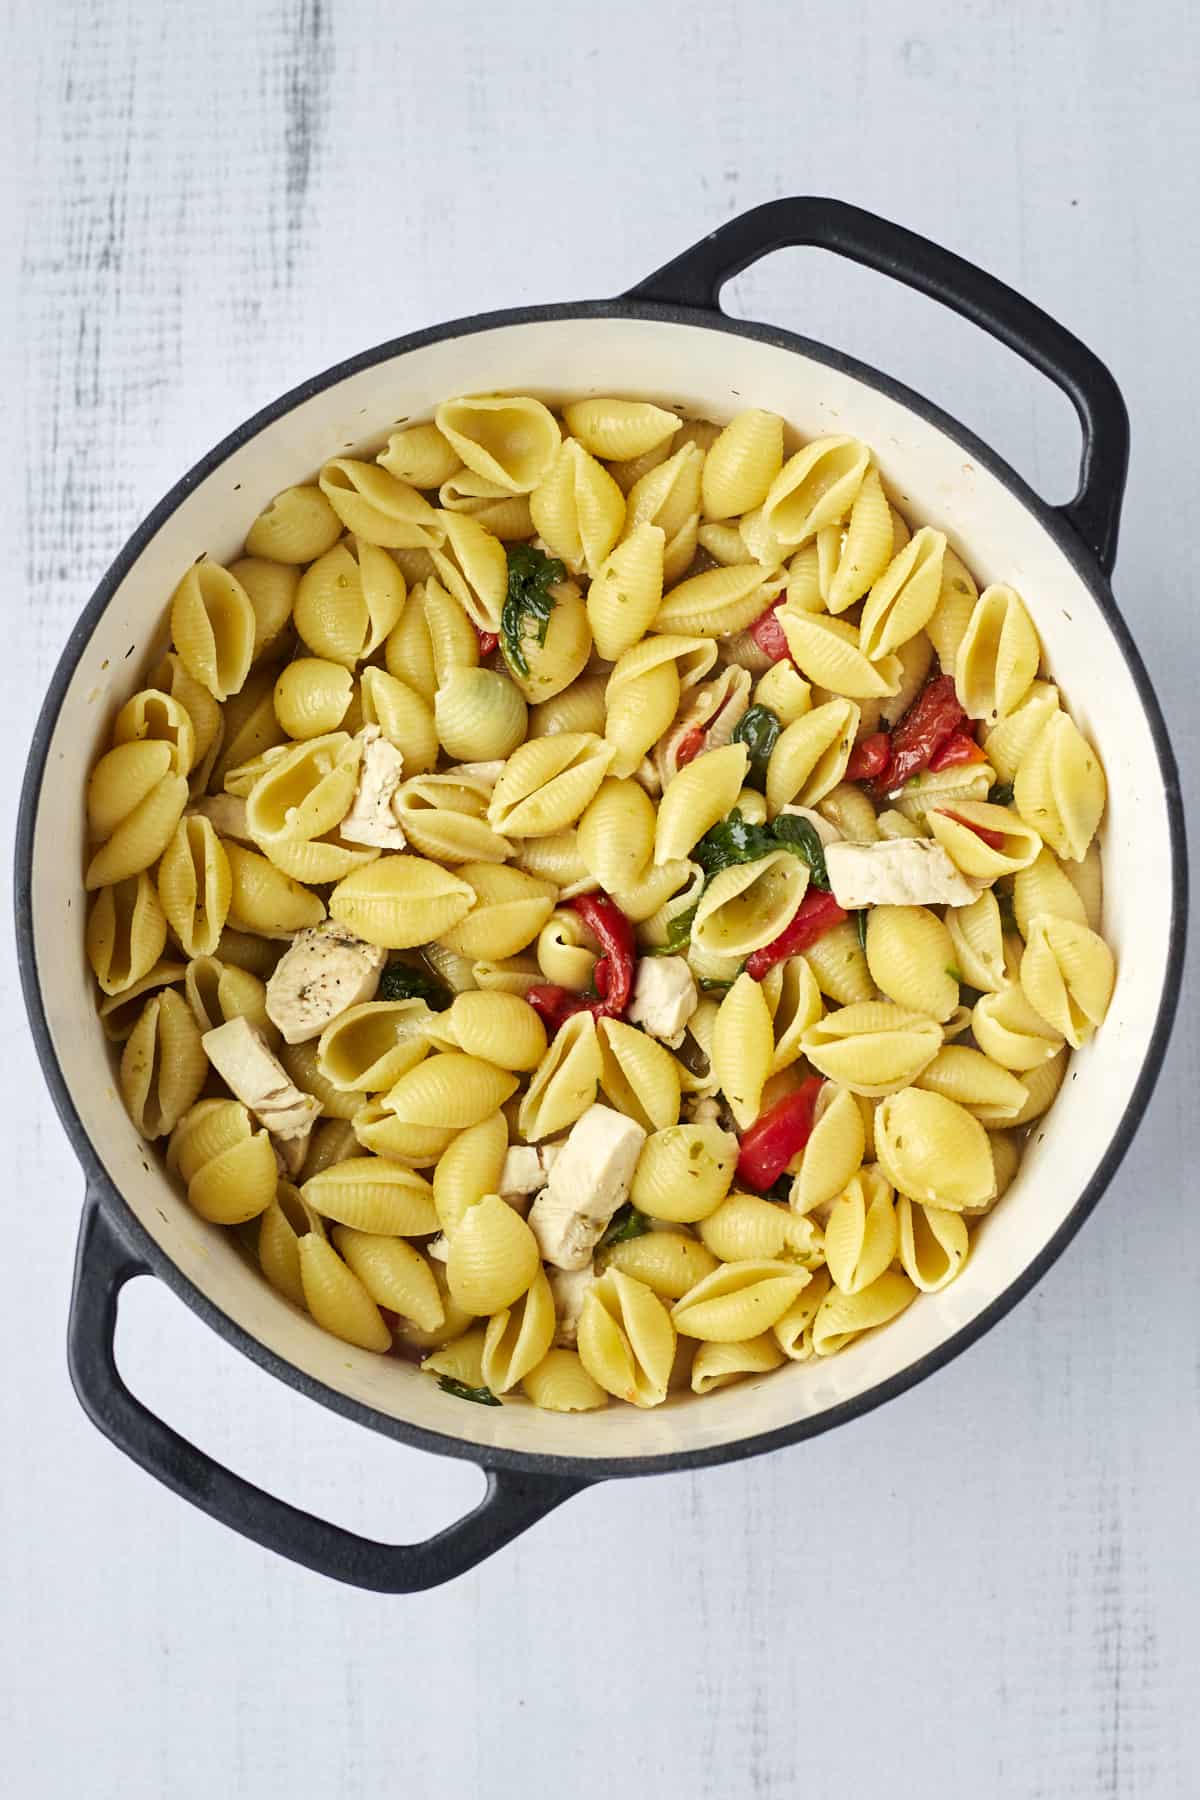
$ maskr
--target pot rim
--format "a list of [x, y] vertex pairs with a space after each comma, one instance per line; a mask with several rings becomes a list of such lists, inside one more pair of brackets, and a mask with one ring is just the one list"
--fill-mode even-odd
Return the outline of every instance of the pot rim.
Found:
[[[1128, 1150], [1161, 1071], [1177, 1007], [1186, 947], [1188, 880], [1185, 828], [1178, 770], [1155, 689], [1098, 562], [1071, 525], [1000, 456], [954, 417], [907, 385], [845, 353], [776, 326], [732, 318], [719, 311], [668, 304], [616, 299], [505, 309], [461, 318], [394, 338], [338, 362], [283, 393], [233, 430], [180, 478], [132, 533], [102, 577], [67, 639], [39, 713], [23, 780], [15, 841], [14, 912], [22, 993], [40, 1063], [55, 1106], [94, 1196], [143, 1263], [212, 1328], [256, 1364], [331, 1410], [417, 1449], [473, 1462], [480, 1467], [593, 1481], [690, 1469], [739, 1460], [795, 1444], [864, 1415], [945, 1367], [1008, 1314], [1046, 1274], [1093, 1211]], [[1042, 525], [1091, 594], [1119, 645], [1149, 725], [1162, 782], [1172, 856], [1172, 886], [1166, 976], [1141, 1070], [1099, 1165], [1057, 1231], [1030, 1262], [977, 1316], [899, 1373], [836, 1406], [773, 1430], [713, 1445], [646, 1456], [589, 1458], [494, 1447], [411, 1424], [342, 1394], [261, 1343], [193, 1284], [140, 1223], [110, 1178], [80, 1118], [54, 1049], [40, 989], [32, 919], [33, 848], [38, 809], [50, 744], [69, 685], [99, 619], [147, 545], [188, 495], [264, 428], [341, 380], [430, 344], [509, 326], [606, 319], [638, 319], [748, 338], [806, 357], [872, 387], [950, 438], [1013, 495]]]

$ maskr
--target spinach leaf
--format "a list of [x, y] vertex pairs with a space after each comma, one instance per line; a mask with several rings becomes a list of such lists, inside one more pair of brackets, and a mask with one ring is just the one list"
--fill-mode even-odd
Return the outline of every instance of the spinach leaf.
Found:
[[706, 978], [702, 977], [698, 981], [698, 988], [704, 992], [727, 992], [732, 985], [732, 981]]
[[566, 571], [562, 560], [549, 558], [531, 545], [516, 543], [506, 547], [508, 573], [507, 592], [501, 615], [501, 638], [505, 654], [510, 664], [521, 674], [527, 676], [530, 672], [522, 641], [525, 636], [534, 637], [539, 645], [544, 644], [556, 598], [547, 590], [565, 579]]
[[749, 707], [740, 720], [732, 735], [732, 741], [745, 744], [749, 752], [750, 761], [749, 776], [757, 779], [756, 785], [765, 779], [766, 767], [782, 728], [778, 715], [766, 706], [756, 704]]
[[642, 955], [676, 955], [686, 948], [690, 941], [692, 928], [699, 902], [675, 915], [669, 920], [666, 943], [660, 947], [642, 951]]
[[453, 997], [448, 990], [422, 969], [397, 961], [383, 971], [377, 992], [378, 1000], [394, 1001], [413, 997], [423, 999], [434, 1012], [444, 1010], [450, 1006]]
[[441, 1390], [458, 1398], [487, 1406], [500, 1406], [503, 1402], [486, 1386], [472, 1387], [455, 1377], [444, 1374], [438, 1378], [438, 1385]]
[[647, 1233], [651, 1228], [649, 1218], [633, 1206], [632, 1202], [627, 1202], [617, 1210], [596, 1246], [597, 1253], [615, 1243], [626, 1241]]
[[865, 956], [867, 945], [867, 927], [868, 909], [864, 908], [854, 912], [857, 934], [860, 946]]
[[793, 849], [809, 864], [812, 887], [829, 891], [830, 885], [822, 841], [811, 821], [796, 815], [780, 814], [773, 823], [772, 830], [779, 847]]
[[770, 1201], [790, 1203], [791, 1191], [795, 1177], [784, 1172], [761, 1197]]
[[988, 795], [988, 801], [993, 804], [1004, 806], [1013, 805], [1014, 797], [1014, 788], [1012, 783], [998, 783], [991, 788]]
[[705, 834], [692, 852], [692, 859], [697, 862], [709, 879], [727, 867], [760, 859], [778, 847], [770, 828], [749, 823], [743, 817], [739, 808], [734, 808], [725, 820], [720, 821]]

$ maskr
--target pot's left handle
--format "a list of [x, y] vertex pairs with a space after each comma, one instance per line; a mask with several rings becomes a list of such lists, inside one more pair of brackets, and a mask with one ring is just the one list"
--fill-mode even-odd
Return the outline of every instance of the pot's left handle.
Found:
[[358, 1587], [384, 1593], [415, 1593], [451, 1580], [487, 1558], [587, 1484], [581, 1480], [489, 1470], [486, 1494], [473, 1511], [423, 1543], [399, 1545], [379, 1543], [323, 1520], [272, 1495], [219, 1464], [162, 1421], [128, 1390], [115, 1364], [114, 1340], [120, 1291], [129, 1279], [149, 1272], [146, 1263], [129, 1247], [95, 1195], [89, 1192], [81, 1224], [69, 1325], [69, 1368], [76, 1393], [91, 1420], [121, 1450], [178, 1495], [253, 1541], [317, 1572]]

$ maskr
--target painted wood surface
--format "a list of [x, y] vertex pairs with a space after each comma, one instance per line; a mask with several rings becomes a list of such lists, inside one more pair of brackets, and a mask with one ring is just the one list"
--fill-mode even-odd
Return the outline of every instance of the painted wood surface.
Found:
[[[1198, 1078], [1194, 987], [1144, 1130], [1102, 1209], [1032, 1299], [947, 1372], [849, 1429], [753, 1464], [593, 1490], [454, 1587], [404, 1602], [349, 1593], [275, 1561], [180, 1504], [114, 1453], [85, 1422], [68, 1388], [62, 1345], [80, 1180], [34, 1067], [5, 930], [1, 1038], [10, 1151], [0, 1352], [0, 1785], [18, 1797], [335, 1796], [646, 1792], [707, 1800], [831, 1792], [919, 1800], [1189, 1800], [1200, 1791]], [[12, 0], [0, 22], [0, 361], [4, 628], [5, 842], [37, 701], [72, 622], [113, 552], [161, 492], [228, 427], [312, 370], [404, 329], [490, 307], [618, 292], [734, 211], [786, 191], [833, 192], [903, 220], [992, 268], [1068, 322], [1111, 363], [1128, 397], [1136, 441], [1117, 585], [1172, 721], [1188, 792], [1200, 770], [1194, 493], [1200, 27], [1184, 1], [1063, 0], [1053, 8], [968, 0], [816, 7], [811, 0], [612, 0], [604, 7], [327, 0], [164, 7], [153, 0]], [[328, 1516], [395, 1538], [429, 1532], [475, 1499], [473, 1471], [396, 1448], [321, 1413], [237, 1358], [160, 1290], [142, 1282], [127, 1297], [119, 1353], [129, 1381], [173, 1422], [244, 1472]], [[785, 253], [733, 285], [727, 304], [855, 351], [943, 401], [1056, 500], [1068, 494], [1076, 443], [1066, 402], [959, 321], [814, 254]]]

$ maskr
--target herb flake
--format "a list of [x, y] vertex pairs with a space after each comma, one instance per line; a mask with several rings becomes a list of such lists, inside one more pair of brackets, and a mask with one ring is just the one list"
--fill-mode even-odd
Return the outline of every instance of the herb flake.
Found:
[[395, 1001], [411, 998], [420, 998], [434, 1011], [442, 1011], [450, 1006], [452, 999], [450, 992], [425, 971], [413, 965], [398, 962], [390, 965], [383, 971], [377, 992], [377, 999], [384, 1001]]
[[989, 790], [988, 797], [989, 803], [1002, 806], [1012, 805], [1014, 801], [1014, 788], [1012, 783], [1000, 783], [995, 785]]
[[854, 912], [856, 929], [860, 948], [865, 956], [867, 948], [867, 929], [868, 909], [864, 908]]
[[651, 1227], [649, 1218], [633, 1206], [632, 1202], [626, 1202], [615, 1214], [596, 1245], [596, 1251], [600, 1252], [614, 1244], [636, 1238], [649, 1232]]

